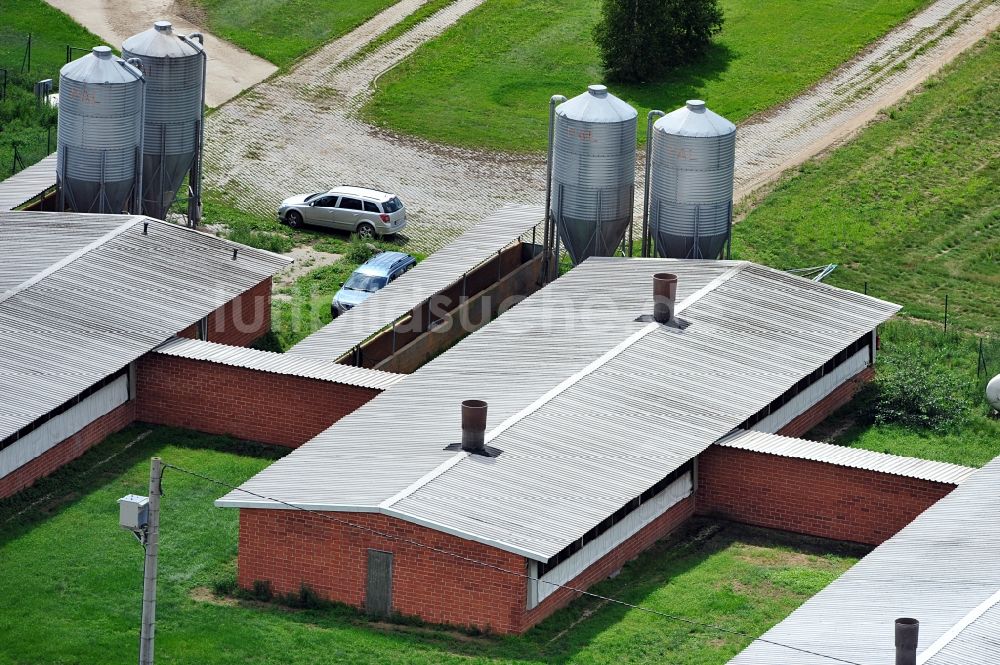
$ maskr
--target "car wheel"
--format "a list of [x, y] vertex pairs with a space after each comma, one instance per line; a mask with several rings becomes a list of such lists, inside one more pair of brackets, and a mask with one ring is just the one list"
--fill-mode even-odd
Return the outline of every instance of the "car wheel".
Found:
[[340, 314], [341, 313], [339, 308], [337, 307], [335, 303], [331, 303], [331, 315], [332, 319], [336, 319]]
[[359, 237], [365, 240], [371, 240], [375, 238], [376, 234], [374, 226], [369, 223], [365, 222], [360, 224], [357, 228], [357, 233]]
[[300, 228], [303, 223], [303, 219], [301, 213], [293, 210], [286, 213], [286, 220], [289, 226], [293, 228]]

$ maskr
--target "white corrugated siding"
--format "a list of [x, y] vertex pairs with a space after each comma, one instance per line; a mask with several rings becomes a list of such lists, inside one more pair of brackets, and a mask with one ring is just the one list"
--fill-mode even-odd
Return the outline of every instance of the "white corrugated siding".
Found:
[[128, 401], [128, 376], [125, 375], [113, 381], [71, 408], [49, 420], [12, 444], [0, 451], [0, 479], [46, 452], [60, 442], [76, 433], [97, 419]]
[[755, 430], [766, 432], [776, 432], [824, 398], [849, 379], [869, 366], [869, 348], [864, 348], [855, 353], [843, 363], [798, 394], [781, 407], [753, 426]]
[[615, 524], [607, 531], [588, 543], [576, 553], [542, 576], [537, 583], [537, 597], [539, 603], [556, 591], [559, 585], [565, 585], [590, 566], [682, 500], [690, 496], [693, 490], [692, 474], [688, 472], [626, 516], [622, 521]]

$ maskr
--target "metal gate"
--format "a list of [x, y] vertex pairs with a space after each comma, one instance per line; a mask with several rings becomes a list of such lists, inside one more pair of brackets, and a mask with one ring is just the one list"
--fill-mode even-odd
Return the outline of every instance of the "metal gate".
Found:
[[369, 549], [367, 564], [367, 578], [365, 608], [368, 614], [382, 616], [391, 614], [392, 608], [392, 581], [393, 553]]

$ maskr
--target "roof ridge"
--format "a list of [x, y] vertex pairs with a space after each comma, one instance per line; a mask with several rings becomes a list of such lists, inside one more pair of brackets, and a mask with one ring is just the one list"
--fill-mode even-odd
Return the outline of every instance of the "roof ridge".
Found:
[[66, 266], [86, 255], [91, 251], [100, 247], [138, 223], [142, 216], [136, 215], [130, 215], [128, 220], [85, 246], [73, 252], [0, 295], [0, 304], [17, 294], [27, 289]]
[[924, 665], [963, 631], [988, 611], [1000, 603], [1000, 589], [998, 591], [971, 610], [919, 655], [916, 665]]
[[[489, 443], [510, 428], [539, 409], [553, 399], [618, 356], [647, 335], [662, 326], [653, 320], [593, 361], [542, 395], [529, 405], [509, 417], [486, 434], [484, 443]], [[400, 501], [406, 498], [469, 456], [469, 452], [459, 451], [452, 456], [419, 478], [402, 491], [379, 504], [379, 510], [388, 509]], [[743, 271], [751, 263], [747, 261], [740, 261], [697, 291], [691, 294], [675, 307], [675, 313], [680, 313]]]

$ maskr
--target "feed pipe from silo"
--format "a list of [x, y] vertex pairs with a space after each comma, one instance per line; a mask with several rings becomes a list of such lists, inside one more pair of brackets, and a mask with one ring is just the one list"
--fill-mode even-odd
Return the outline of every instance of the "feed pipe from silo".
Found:
[[644, 176], [644, 182], [641, 255], [643, 257], [650, 257], [649, 237], [650, 235], [649, 222], [650, 181], [651, 167], [651, 160], [654, 118], [664, 117], [665, 113], [661, 110], [653, 110], [649, 112], [647, 116], [647, 131], [646, 142]]
[[[188, 215], [190, 224], [192, 228], [196, 227], [201, 220], [202, 200], [202, 169], [203, 159], [205, 103], [207, 84], [207, 54], [204, 48], [204, 35], [198, 31], [185, 36], [180, 34], [179, 38], [193, 47], [199, 50], [202, 60], [202, 88], [199, 127], [198, 150], [193, 167], [196, 171], [193, 196], [194, 200], [193, 207], [190, 201]], [[193, 44], [191, 39], [197, 39], [199, 46]]]
[[553, 217], [551, 213], [552, 181], [554, 142], [554, 133], [555, 111], [557, 105], [568, 100], [564, 95], [552, 95], [549, 104], [548, 147], [546, 173], [546, 188], [545, 223], [543, 241], [543, 251], [545, 255], [543, 259], [543, 283], [547, 282], [550, 275], [549, 259], [551, 243], [556, 232]]
[[147, 81], [144, 75], [141, 59], [137, 58], [130, 58], [126, 61], [120, 61], [119, 64], [128, 71], [130, 67], [134, 71], [130, 72], [141, 82], [142, 88], [140, 115], [140, 130], [137, 153], [133, 206], [132, 214], [142, 214], [142, 206], [143, 161], [142, 154], [144, 144], [145, 110]]

